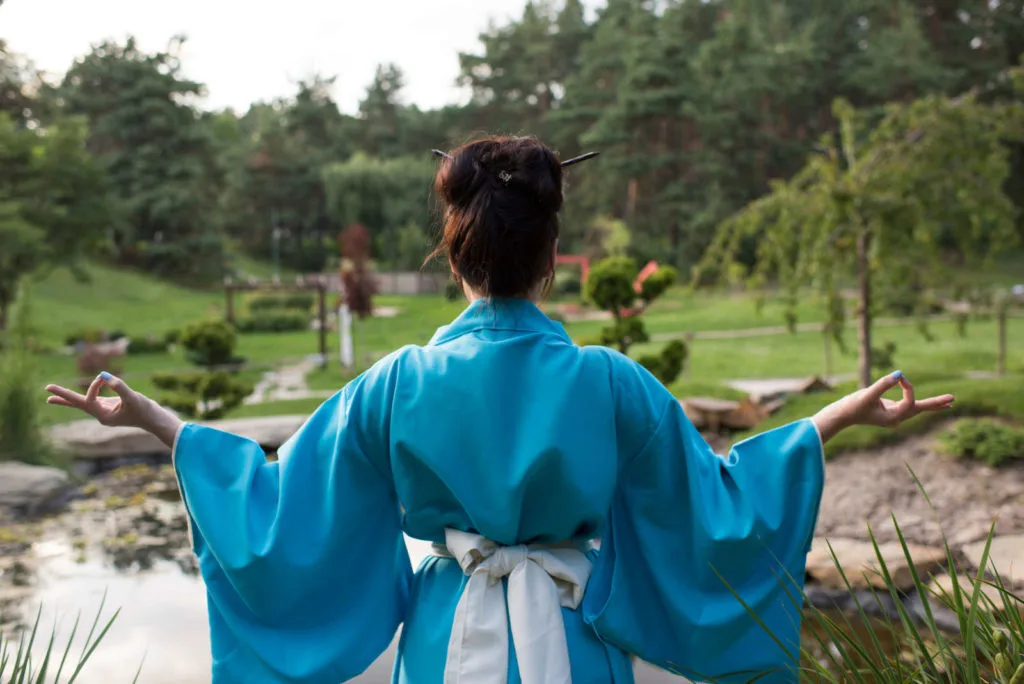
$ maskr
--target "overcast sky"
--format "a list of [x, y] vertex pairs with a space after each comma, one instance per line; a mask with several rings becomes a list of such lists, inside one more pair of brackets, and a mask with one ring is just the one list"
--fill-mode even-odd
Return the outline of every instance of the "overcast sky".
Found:
[[[162, 50], [175, 33], [188, 36], [183, 65], [187, 76], [205, 83], [209, 92], [205, 106], [212, 108], [233, 107], [244, 112], [250, 102], [293, 94], [297, 80], [315, 73], [337, 76], [335, 96], [342, 110], [353, 114], [378, 63], [390, 61], [399, 65], [406, 77], [405, 102], [429, 108], [464, 99], [453, 83], [458, 73], [458, 51], [477, 51], [477, 37], [491, 19], [500, 22], [520, 14], [525, 0], [290, 0], [287, 4], [265, 0], [179, 0], [169, 3], [146, 0], [0, 0], [0, 35], [14, 51], [26, 55], [45, 71], [62, 74], [74, 59], [105, 38], [121, 39], [132, 33], [146, 51]], [[597, 0], [585, 4], [596, 7]]]

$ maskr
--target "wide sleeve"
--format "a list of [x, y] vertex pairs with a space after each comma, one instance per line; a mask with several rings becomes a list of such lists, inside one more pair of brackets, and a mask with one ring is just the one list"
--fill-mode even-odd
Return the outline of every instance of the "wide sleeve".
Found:
[[620, 480], [583, 605], [585, 618], [603, 639], [648, 662], [696, 681], [747, 682], [757, 675], [764, 682], [796, 682], [805, 563], [815, 527], [824, 481], [822, 442], [811, 420], [799, 421], [736, 444], [727, 456], [716, 455], [685, 415], [680, 405], [660, 385], [632, 395], [635, 404], [661, 404], [660, 414], [653, 414], [647, 440], [622, 465]]
[[404, 616], [413, 573], [400, 526], [400, 512], [387, 461], [387, 380], [363, 375], [320, 406], [295, 435], [279, 449], [277, 462], [269, 462], [256, 442], [207, 427], [186, 423], [177, 436], [172, 457], [188, 515], [193, 546], [208, 593], [214, 682], [301, 682], [335, 684], [358, 675], [387, 648]]

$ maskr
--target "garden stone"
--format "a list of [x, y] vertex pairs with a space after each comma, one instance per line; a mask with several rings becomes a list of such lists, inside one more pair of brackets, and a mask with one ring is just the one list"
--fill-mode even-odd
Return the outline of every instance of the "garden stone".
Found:
[[[49, 432], [51, 440], [57, 445], [77, 458], [90, 459], [104, 459], [143, 455], [166, 455], [171, 451], [157, 439], [144, 430], [128, 427], [106, 427], [90, 419], [52, 427]], [[251, 418], [228, 419], [216, 421], [209, 421], [201, 424], [251, 439], [267, 449], [277, 449], [298, 430], [308, 417], [304, 415], [286, 415]]]
[[[850, 585], [855, 589], [865, 589], [871, 587], [885, 590], [885, 584], [879, 568], [875, 550], [870, 541], [839, 539], [816, 539], [812, 549], [808, 555], [806, 572], [813, 580], [827, 587], [841, 589], [846, 585], [832, 557], [829, 547], [829, 542]], [[881, 543], [879, 548], [893, 583], [901, 591], [910, 591], [914, 586], [913, 577], [902, 547], [898, 542]], [[909, 544], [910, 553], [919, 576], [926, 578], [944, 565], [946, 558], [944, 549]]]
[[[989, 553], [988, 565], [985, 569], [989, 574], [992, 570], [993, 566], [1006, 584], [1024, 584], [1024, 534], [997, 536], [993, 538]], [[966, 558], [976, 569], [980, 566], [986, 543], [984, 540], [965, 547], [963, 551]]]
[[64, 503], [71, 489], [68, 473], [58, 468], [30, 465], [14, 461], [0, 463], [0, 508], [19, 513], [33, 515], [52, 511]]
[[[928, 584], [928, 588], [942, 604], [953, 603], [953, 578], [947, 573], [936, 578]], [[999, 614], [1005, 611], [1005, 602], [1004, 595], [995, 587], [982, 581], [980, 585], [980, 590], [983, 597], [987, 597], [995, 606], [995, 612]], [[969, 605], [975, 584], [974, 578], [964, 575], [958, 575], [957, 581], [963, 594], [964, 603]], [[1010, 597], [1006, 597], [1014, 605], [1024, 618], [1024, 603], [1018, 602]], [[982, 598], [979, 605], [982, 610], [987, 610], [992, 607]]]

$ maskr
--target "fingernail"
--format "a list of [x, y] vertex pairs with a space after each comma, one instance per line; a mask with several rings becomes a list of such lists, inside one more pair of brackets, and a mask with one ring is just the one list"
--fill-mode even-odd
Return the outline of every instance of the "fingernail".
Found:
[[99, 375], [103, 380], [107, 380], [108, 381], [113, 380], [113, 376], [109, 373], [105, 371], [104, 371], [99, 374]]
[[894, 372], [893, 372], [891, 376], [893, 379], [897, 380], [902, 379], [903, 375], [902, 371], [898, 370]]

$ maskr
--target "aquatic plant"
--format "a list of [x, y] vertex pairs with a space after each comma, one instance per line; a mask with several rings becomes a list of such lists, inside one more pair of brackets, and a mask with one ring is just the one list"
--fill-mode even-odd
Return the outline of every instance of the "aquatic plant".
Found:
[[[805, 606], [805, 636], [799, 656], [795, 655], [789, 669], [798, 671], [802, 680], [818, 682], [854, 682], [877, 684], [942, 683], [991, 684], [1024, 684], [1024, 598], [1012, 592], [1008, 583], [988, 561], [994, 533], [994, 522], [990, 529], [976, 576], [967, 576], [959, 566], [944, 536], [946, 566], [951, 582], [950, 590], [938, 590], [929, 586], [915, 564], [901, 527], [892, 515], [893, 524], [907, 562], [921, 607], [911, 612], [884, 559], [877, 540], [869, 526], [869, 535], [877, 560], [881, 590], [871, 589], [868, 598], [854, 589], [830, 544], [832, 558], [856, 609], [846, 613], [817, 608], [800, 592], [790, 592], [791, 599]], [[945, 608], [956, 620], [956, 629], [943, 628], [936, 615]], [[764, 630], [769, 630], [734, 590], [733, 594]], [[911, 474], [930, 507], [931, 501], [912, 469]], [[769, 677], [773, 673], [750, 673], [748, 681]], [[771, 634], [777, 645], [788, 652], [780, 640]], [[790, 576], [786, 586], [796, 586]]]
[[[81, 614], [77, 615], [70, 634], [62, 651], [56, 648], [56, 624], [51, 630], [43, 657], [37, 661], [32, 656], [33, 647], [45, 637], [40, 633], [41, 605], [38, 611], [32, 629], [21, 633], [16, 641], [0, 633], [0, 684], [73, 684], [113, 624], [120, 611], [115, 611], [98, 632], [106, 598], [105, 594], [76, 662], [69, 659], [74, 640], [79, 628]], [[141, 671], [141, 663], [132, 683], [137, 682]], [[60, 677], [67, 673], [66, 681]]]

